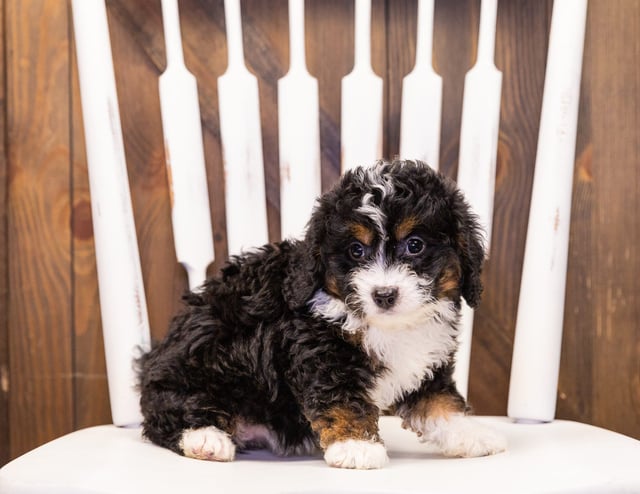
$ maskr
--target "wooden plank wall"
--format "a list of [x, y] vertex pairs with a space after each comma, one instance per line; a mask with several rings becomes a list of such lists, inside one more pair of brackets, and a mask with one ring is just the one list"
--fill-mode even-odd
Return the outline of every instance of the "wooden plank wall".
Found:
[[6, 143], [7, 139], [6, 120], [6, 97], [5, 74], [6, 70], [5, 59], [5, 26], [4, 7], [0, 11], [0, 95], [0, 155], [0, 464], [5, 463], [9, 458], [9, 415], [8, 410], [9, 400], [8, 319], [8, 273], [7, 238], [7, 154]]
[[[63, 0], [0, 0], [0, 111], [0, 424], [0, 464], [69, 430], [110, 421], [101, 338], [88, 185], [69, 2]], [[557, 416], [596, 424], [640, 438], [640, 325], [639, 292], [640, 132], [640, 3], [635, 0], [591, 0], [588, 18], [575, 177], [564, 341]], [[505, 414], [512, 344], [537, 137], [552, 0], [500, 0], [495, 62], [504, 75], [495, 205], [493, 251], [485, 272], [486, 296], [476, 318], [469, 396], [479, 414]], [[132, 194], [153, 336], [161, 338], [186, 286], [186, 277], [174, 259], [156, 80], [165, 64], [159, 0], [107, 0]], [[215, 272], [225, 255], [223, 184], [215, 79], [227, 68], [222, 0], [180, 0], [187, 66], [198, 77], [217, 259], [210, 272]], [[339, 174], [340, 78], [350, 71], [353, 60], [353, 3], [346, 0], [307, 0], [307, 52], [310, 72], [320, 80], [323, 186], [328, 188]], [[285, 0], [243, 0], [245, 48], [248, 66], [259, 77], [271, 239], [279, 238], [279, 213], [276, 82], [288, 69], [288, 24]], [[475, 58], [479, 0], [436, 0], [434, 63], [444, 82], [441, 170], [450, 177], [456, 177], [463, 78]], [[400, 80], [412, 67], [414, 55], [416, 0], [373, 0], [373, 65], [385, 81], [385, 155], [392, 158], [399, 149]]]

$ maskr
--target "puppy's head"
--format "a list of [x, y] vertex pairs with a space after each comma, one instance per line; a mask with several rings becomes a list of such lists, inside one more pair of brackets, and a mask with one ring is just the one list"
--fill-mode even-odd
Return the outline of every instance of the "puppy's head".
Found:
[[453, 183], [420, 162], [394, 161], [393, 163], [381, 162], [370, 168], [358, 168], [347, 172], [334, 188], [319, 199], [307, 231], [306, 243], [317, 289], [311, 304], [326, 317], [349, 317], [358, 328], [363, 325], [390, 326], [412, 326], [452, 308], [458, 308], [461, 295], [471, 307], [477, 306], [482, 289], [480, 278], [484, 252], [479, 226], [463, 197]]

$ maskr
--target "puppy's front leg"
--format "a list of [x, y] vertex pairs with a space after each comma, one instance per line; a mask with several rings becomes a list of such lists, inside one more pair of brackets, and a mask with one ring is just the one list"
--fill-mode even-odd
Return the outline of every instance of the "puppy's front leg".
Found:
[[321, 447], [325, 452], [324, 456], [326, 463], [333, 467], [357, 469], [375, 469], [383, 467], [388, 461], [386, 450], [379, 436], [378, 427], [378, 412], [377, 408], [367, 411], [355, 411], [346, 406], [335, 406], [320, 413], [311, 422], [312, 428], [319, 438]]
[[432, 394], [413, 397], [398, 407], [398, 413], [403, 419], [403, 427], [414, 431], [419, 437], [420, 441], [432, 443], [441, 450], [445, 456], [456, 457], [475, 457], [495, 454], [506, 450], [506, 441], [501, 435], [479, 423], [466, 414], [466, 405], [463, 398], [454, 390], [450, 392], [445, 391]]

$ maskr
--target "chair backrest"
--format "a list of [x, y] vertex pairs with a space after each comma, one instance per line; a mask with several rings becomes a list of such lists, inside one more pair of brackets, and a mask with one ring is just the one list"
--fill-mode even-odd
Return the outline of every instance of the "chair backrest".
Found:
[[[554, 419], [568, 241], [568, 229], [586, 8], [587, 0], [565, 0], [554, 5], [532, 201], [512, 373], [509, 413], [515, 419], [546, 421]], [[138, 423], [139, 415], [131, 360], [137, 351], [149, 347], [149, 326], [127, 176], [123, 140], [104, 0], [73, 0], [73, 11], [91, 191], [101, 307], [113, 420], [118, 426]], [[355, 0], [355, 59], [353, 70], [342, 79], [341, 149], [324, 149], [317, 81], [306, 70], [304, 0], [289, 0], [290, 70], [278, 82], [280, 217], [283, 235], [299, 234], [322, 184], [321, 155], [342, 156], [341, 169], [383, 158], [384, 84], [371, 67], [371, 0]], [[172, 187], [173, 224], [176, 255], [189, 272], [190, 285], [194, 288], [203, 277], [207, 263], [213, 260], [213, 243], [201, 131], [195, 84], [185, 67], [180, 40], [177, 0], [162, 0], [168, 65], [160, 80], [160, 98], [168, 174]], [[217, 81], [220, 138], [224, 168], [228, 253], [269, 240], [269, 227], [265, 196], [265, 178], [258, 81], [244, 63], [241, 0], [224, 0], [229, 68]], [[487, 244], [491, 237], [502, 76], [493, 63], [497, 0], [482, 0], [477, 61], [465, 79], [458, 174], [459, 183], [487, 231]], [[401, 108], [400, 158], [425, 159], [437, 166], [439, 159], [442, 82], [431, 66], [434, 0], [418, 0], [416, 61], [414, 70], [404, 78]], [[462, 393], [466, 394], [473, 312], [466, 307], [462, 316], [461, 350], [455, 375]], [[542, 367], [549, 371], [538, 387]], [[284, 9], [272, 15], [287, 18]]]

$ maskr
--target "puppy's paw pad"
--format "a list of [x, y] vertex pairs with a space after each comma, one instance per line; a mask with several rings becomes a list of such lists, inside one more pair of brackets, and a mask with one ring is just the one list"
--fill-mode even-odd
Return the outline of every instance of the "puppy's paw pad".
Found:
[[338, 441], [332, 444], [326, 449], [324, 457], [326, 462], [332, 467], [356, 469], [375, 469], [380, 468], [388, 463], [388, 458], [386, 450], [383, 443], [350, 439], [345, 441]]
[[450, 431], [442, 442], [442, 451], [445, 456], [456, 457], [476, 457], [492, 455], [505, 451], [507, 447], [506, 439], [500, 434], [493, 430], [467, 418], [462, 426]]
[[180, 447], [185, 456], [198, 459], [217, 461], [232, 461], [235, 457], [236, 448], [229, 435], [213, 426], [201, 428], [184, 430], [180, 443]]

